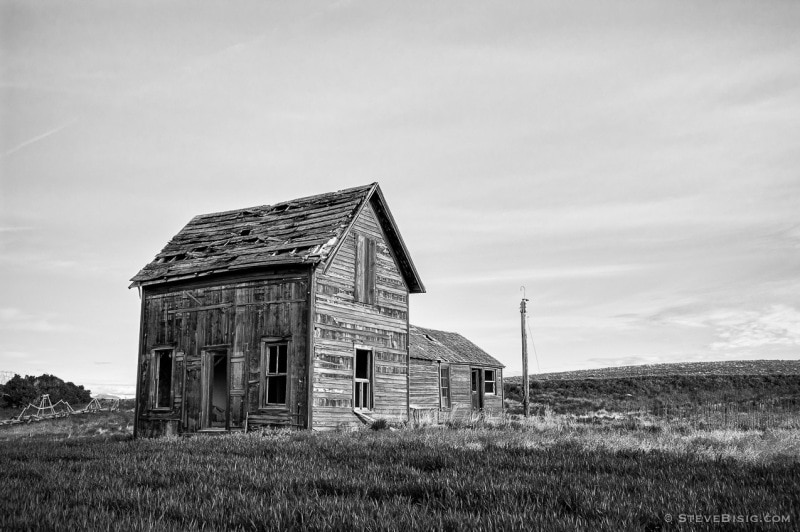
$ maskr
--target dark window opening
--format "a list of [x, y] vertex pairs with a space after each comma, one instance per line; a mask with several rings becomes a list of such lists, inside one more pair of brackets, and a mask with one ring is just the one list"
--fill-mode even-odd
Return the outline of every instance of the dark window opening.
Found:
[[451, 408], [450, 393], [450, 374], [449, 367], [444, 366], [440, 368], [440, 381], [441, 403], [441, 408]]
[[171, 408], [172, 375], [173, 371], [172, 363], [173, 355], [172, 350], [160, 350], [155, 352], [153, 373], [154, 371], [154, 380], [153, 384], [155, 392], [153, 403], [153, 408]]
[[369, 356], [370, 352], [363, 350], [357, 350], [356, 357], [355, 371], [357, 379], [369, 379]]
[[373, 405], [372, 388], [372, 368], [372, 351], [368, 350], [357, 349], [355, 354], [354, 391], [354, 409], [371, 410]]
[[263, 385], [265, 389], [263, 405], [285, 405], [287, 401], [288, 363], [288, 344], [282, 343], [280, 344], [266, 344], [264, 348], [264, 357], [266, 358], [264, 365], [265, 369]]

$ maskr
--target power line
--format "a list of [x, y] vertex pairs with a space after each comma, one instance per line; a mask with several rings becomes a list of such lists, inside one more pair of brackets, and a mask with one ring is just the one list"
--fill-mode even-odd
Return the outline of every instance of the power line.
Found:
[[539, 364], [538, 355], [533, 337], [528, 315], [526, 315], [526, 324], [528, 331], [528, 336], [530, 340], [532, 346], [537, 367], [537, 373], [541, 373]]

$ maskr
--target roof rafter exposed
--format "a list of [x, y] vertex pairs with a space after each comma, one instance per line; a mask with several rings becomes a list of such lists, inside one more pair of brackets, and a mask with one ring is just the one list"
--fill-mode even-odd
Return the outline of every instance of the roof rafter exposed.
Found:
[[368, 202], [375, 208], [404, 278], [412, 293], [424, 292], [424, 288], [377, 183], [273, 204], [195, 216], [178, 234], [173, 237], [156, 257], [132, 278], [132, 286], [166, 283], [191, 276], [205, 276], [218, 273], [276, 266], [327, 263], [333, 256], [359, 213]]

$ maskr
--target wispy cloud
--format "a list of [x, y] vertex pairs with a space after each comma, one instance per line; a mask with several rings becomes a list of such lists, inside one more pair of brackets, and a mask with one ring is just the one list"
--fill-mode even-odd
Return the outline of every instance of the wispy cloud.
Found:
[[20, 232], [27, 231], [35, 229], [30, 226], [7, 226], [5, 227], [0, 227], [0, 233], [5, 233]]
[[647, 266], [636, 264], [601, 264], [592, 266], [557, 268], [541, 268], [498, 270], [490, 272], [483, 272], [470, 275], [454, 275], [445, 277], [433, 278], [427, 282], [432, 285], [461, 285], [486, 284], [507, 281], [516, 281], [523, 279], [527, 281], [584, 278], [597, 278], [608, 277], [626, 274], [643, 269]]
[[19, 271], [37, 271], [55, 274], [86, 276], [105, 276], [118, 278], [127, 274], [129, 268], [120, 262], [114, 257], [99, 257], [94, 254], [85, 254], [71, 258], [55, 258], [55, 253], [34, 251], [13, 251], [6, 250], [0, 257], [0, 266]]
[[703, 309], [690, 306], [666, 310], [648, 318], [657, 323], [699, 329], [711, 329], [716, 339], [709, 346], [712, 352], [718, 354], [743, 349], [777, 346], [800, 346], [800, 311], [788, 305], [777, 304], [758, 309], [726, 308]]
[[752, 311], [734, 311], [720, 312], [711, 316], [710, 324], [715, 327], [719, 340], [711, 344], [711, 349], [717, 351], [727, 351], [732, 349], [753, 348], [769, 346], [800, 346], [800, 311], [784, 305], [774, 305], [760, 312]]
[[56, 316], [50, 313], [36, 314], [27, 313], [17, 308], [0, 308], [0, 330], [12, 331], [53, 332], [65, 332], [74, 330], [74, 327], [65, 323], [59, 323], [55, 321]]
[[76, 119], [73, 119], [61, 125], [25, 141], [0, 154], [0, 158], [4, 158], [25, 148], [60, 132], [75, 123]]
[[31, 354], [26, 352], [18, 351], [4, 351], [0, 353], [0, 358], [15, 359], [27, 359], [32, 358]]

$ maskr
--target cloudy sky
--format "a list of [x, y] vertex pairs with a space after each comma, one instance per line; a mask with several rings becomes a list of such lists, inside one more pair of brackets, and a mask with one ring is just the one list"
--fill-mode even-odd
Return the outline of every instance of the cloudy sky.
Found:
[[195, 214], [264, 204], [379, 181], [428, 290], [411, 301], [412, 323], [461, 332], [516, 371], [520, 368], [519, 300], [525, 285], [538, 362], [531, 356], [531, 369], [549, 371], [643, 363], [800, 357], [800, 2], [775, 0], [436, 2], [174, 2], [1, 2], [0, 17], [0, 369], [32, 374], [52, 373], [98, 391], [131, 392], [135, 371], [140, 300], [127, 281]]

